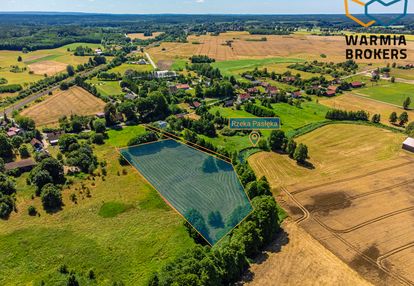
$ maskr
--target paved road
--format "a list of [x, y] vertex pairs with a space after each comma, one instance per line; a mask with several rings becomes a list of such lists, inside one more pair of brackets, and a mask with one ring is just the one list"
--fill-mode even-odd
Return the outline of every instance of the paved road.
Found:
[[[18, 110], [42, 97], [46, 95], [50, 92], [57, 90], [62, 82], [69, 82], [73, 80], [74, 78], [72, 77], [60, 82], [46, 90], [39, 93], [35, 93], [10, 106], [5, 108], [4, 111], [5, 114], [10, 117], [12, 114], [14, 110]], [[76, 75], [83, 76], [88, 76], [93, 72], [97, 70], [99, 70], [105, 67], [106, 66], [100, 66], [88, 71], [84, 72]]]
[[152, 59], [148, 52], [145, 52], [145, 54], [151, 64], [156, 71], [157, 67], [153, 60]]

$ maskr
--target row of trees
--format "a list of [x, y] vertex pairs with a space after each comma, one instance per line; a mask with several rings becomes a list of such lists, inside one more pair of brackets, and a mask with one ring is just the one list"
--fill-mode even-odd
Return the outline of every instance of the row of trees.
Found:
[[264, 107], [260, 106], [254, 104], [249, 102], [244, 105], [244, 109], [245, 111], [250, 113], [259, 117], [275, 117], [276, 115], [274, 111]]
[[389, 122], [395, 125], [403, 126], [407, 123], [409, 122], [409, 116], [407, 112], [403, 112], [398, 116], [396, 112], [392, 112], [389, 118]]
[[369, 114], [365, 111], [362, 110], [354, 112], [355, 111], [349, 111], [334, 109], [328, 111], [325, 117], [326, 119], [335, 120], [339, 120], [360, 121], [368, 121], [369, 119]]
[[308, 152], [308, 147], [302, 143], [298, 144], [291, 138], [287, 138], [283, 130], [274, 130], [271, 134], [268, 141], [270, 149], [275, 152], [284, 152], [289, 155], [292, 159], [296, 160], [300, 164], [305, 164], [309, 157]]

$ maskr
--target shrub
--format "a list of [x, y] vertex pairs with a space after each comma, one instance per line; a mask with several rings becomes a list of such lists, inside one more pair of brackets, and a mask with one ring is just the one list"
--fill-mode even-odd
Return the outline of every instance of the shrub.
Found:
[[36, 208], [33, 206], [29, 206], [28, 209], [28, 214], [31, 216], [36, 216], [37, 212]]

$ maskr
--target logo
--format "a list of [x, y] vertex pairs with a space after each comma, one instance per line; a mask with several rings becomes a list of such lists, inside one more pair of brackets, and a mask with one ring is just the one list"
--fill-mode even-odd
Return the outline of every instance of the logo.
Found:
[[369, 27], [375, 24], [378, 24], [382, 26], [389, 26], [395, 24], [399, 20], [407, 15], [408, 5], [408, 0], [345, 0], [345, 6], [346, 16], [354, 21], [364, 27]]

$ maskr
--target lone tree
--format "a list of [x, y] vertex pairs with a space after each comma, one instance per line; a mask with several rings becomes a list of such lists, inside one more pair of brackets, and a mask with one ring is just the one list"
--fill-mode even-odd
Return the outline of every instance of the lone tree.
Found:
[[393, 124], [395, 124], [397, 122], [398, 118], [397, 114], [398, 113], [394, 112], [390, 115], [389, 120], [389, 122]]
[[294, 153], [294, 158], [298, 163], [303, 164], [305, 163], [307, 158], [308, 158], [308, 150], [307, 146], [301, 143], [300, 143], [296, 149]]
[[403, 108], [406, 110], [408, 110], [410, 106], [411, 102], [411, 98], [409, 97], [407, 97], [403, 103]]
[[73, 66], [72, 65], [68, 65], [66, 69], [69, 76], [71, 76], [75, 75], [75, 70]]
[[409, 120], [409, 118], [407, 112], [403, 112], [399, 117], [398, 120], [399, 118], [399, 122], [400, 126], [404, 126]]
[[18, 62], [22, 62], [22, 57], [20, 56], [18, 56], [17, 60]]
[[379, 114], [374, 114], [371, 120], [373, 123], [380, 123], [381, 119], [381, 115]]
[[42, 203], [45, 210], [50, 211], [56, 210], [60, 209], [63, 203], [62, 202], [62, 196], [60, 191], [55, 185], [51, 184], [47, 184], [42, 188], [41, 197]]

